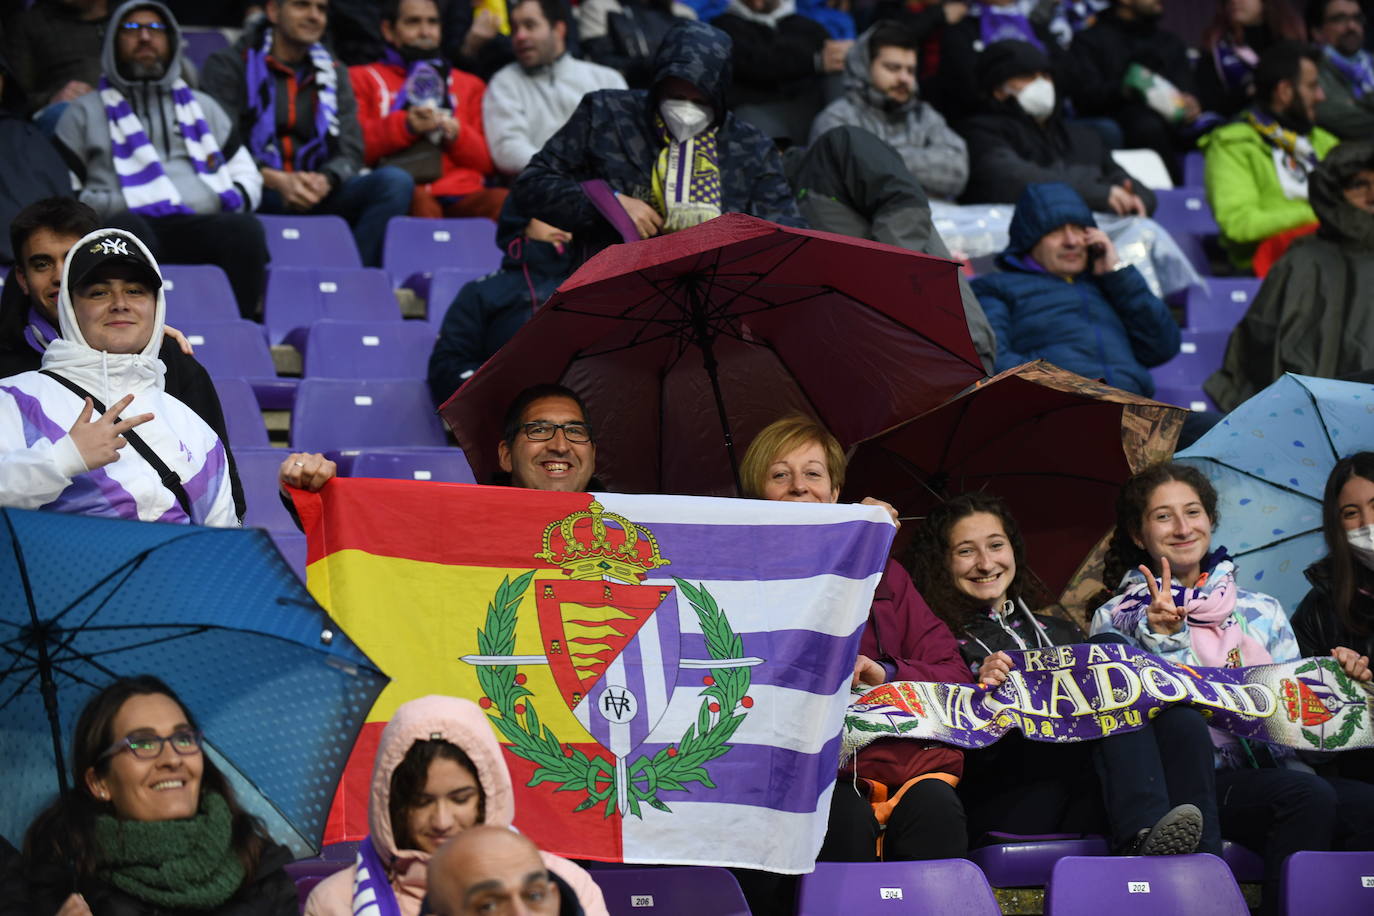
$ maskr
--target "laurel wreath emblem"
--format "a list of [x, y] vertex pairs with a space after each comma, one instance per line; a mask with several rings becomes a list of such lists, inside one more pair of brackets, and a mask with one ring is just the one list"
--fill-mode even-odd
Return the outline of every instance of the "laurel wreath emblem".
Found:
[[1344, 712], [1334, 734], [1322, 738], [1299, 725], [1300, 734], [1318, 750], [1335, 750], [1347, 744], [1368, 713], [1374, 716], [1374, 710], [1367, 709], [1367, 702], [1359, 695], [1359, 690], [1333, 659], [1310, 660], [1294, 670], [1294, 674], [1298, 675], [1317, 671], [1319, 667], [1336, 675], [1337, 685], [1342, 688]]
[[[538, 765], [527, 785], [555, 782], [555, 791], [570, 791], [585, 795], [572, 811], [578, 812], [603, 802], [605, 818], [618, 810], [619, 788], [615, 764], [599, 754], [593, 756], [560, 741], [538, 718], [526, 680], [515, 665], [479, 666], [476, 674], [484, 696], [480, 702], [514, 754]], [[677, 743], [661, 750], [651, 758], [641, 755], [627, 767], [626, 812], [642, 819], [641, 803], [671, 813], [659, 792], [686, 791], [690, 782], [716, 789], [705, 764], [729, 751], [727, 744], [754, 705], [748, 693], [752, 678], [748, 666], [711, 668], [703, 679], [702, 701], [697, 718]], [[513, 655], [518, 610], [534, 575], [533, 570], [512, 580], [506, 576], [488, 606], [484, 628], [478, 630], [478, 650], [485, 655]], [[743, 658], [743, 644], [706, 588], [674, 578], [677, 587], [694, 608], [712, 660], [733, 660]]]

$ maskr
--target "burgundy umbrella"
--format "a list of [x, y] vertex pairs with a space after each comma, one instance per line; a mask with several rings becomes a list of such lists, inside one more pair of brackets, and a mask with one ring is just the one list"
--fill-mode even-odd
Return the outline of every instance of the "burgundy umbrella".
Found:
[[846, 447], [938, 404], [984, 375], [968, 333], [953, 262], [824, 232], [786, 228], [742, 214], [729, 214], [673, 235], [609, 247], [584, 264], [528, 323], [441, 408], [480, 482], [491, 478], [503, 414], [515, 394], [532, 383], [561, 382], [586, 399], [597, 439], [597, 475], [610, 489], [626, 492], [734, 494], [737, 486], [737, 455], [761, 428], [789, 411], [802, 411], [824, 422]]
[[[1030, 565], [1053, 594], [1057, 596], [1090, 551], [1115, 523], [1115, 502], [1119, 488], [1133, 472], [1122, 441], [1123, 415], [1126, 410], [1182, 411], [1071, 373], [1040, 360], [1018, 366], [984, 381], [936, 409], [857, 445], [848, 464], [843, 498], [850, 501], [870, 495], [891, 502], [903, 517], [923, 517], [939, 500], [970, 491], [987, 491], [1005, 500], [1022, 529]], [[908, 538], [914, 526], [908, 521], [902, 531]]]

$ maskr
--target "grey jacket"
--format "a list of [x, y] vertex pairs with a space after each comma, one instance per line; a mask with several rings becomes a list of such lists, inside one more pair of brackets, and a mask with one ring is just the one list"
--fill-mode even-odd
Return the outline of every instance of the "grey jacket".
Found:
[[828, 130], [842, 126], [855, 126], [869, 131], [897, 151], [909, 171], [930, 196], [953, 200], [963, 192], [969, 176], [969, 159], [965, 142], [933, 107], [914, 97], [899, 105], [875, 89], [870, 82], [870, 29], [856, 40], [847, 55], [845, 70], [845, 95], [829, 104], [813, 121], [810, 139], [812, 143]]
[[[181, 76], [180, 29], [170, 11], [163, 4], [146, 0], [129, 0], [116, 9], [110, 21], [117, 24], [133, 9], [153, 8], [161, 14], [169, 26], [172, 55], [163, 77], [153, 81], [127, 81], [117, 70], [115, 54], [116, 28], [107, 29], [101, 55], [102, 71], [111, 84], [125, 96], [157, 152], [168, 177], [175, 185], [184, 205], [201, 214], [219, 213], [223, 207], [219, 198], [199, 176], [178, 129], [171, 85]], [[104, 218], [127, 208], [111, 150], [109, 124], [99, 91], [83, 94], [69, 104], [56, 127], [56, 138], [82, 186], [78, 196]], [[261, 197], [262, 179], [246, 147], [240, 144], [236, 129], [220, 105], [210, 95], [194, 90], [195, 97], [224, 156], [229, 173], [245, 203], [245, 212], [254, 211]]]
[[1316, 105], [1316, 124], [1344, 140], [1360, 139], [1365, 140], [1374, 139], [1374, 97], [1356, 98], [1348, 82], [1324, 57], [1319, 67], [1319, 80], [1326, 99]]

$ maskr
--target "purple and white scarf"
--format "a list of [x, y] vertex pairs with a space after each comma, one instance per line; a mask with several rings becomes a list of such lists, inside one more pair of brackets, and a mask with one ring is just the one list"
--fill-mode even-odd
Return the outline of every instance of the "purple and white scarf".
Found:
[[1229, 36], [1222, 36], [1217, 42], [1212, 52], [1214, 67], [1223, 86], [1230, 92], [1241, 92], [1251, 81], [1254, 69], [1258, 62], [1258, 53], [1247, 45], [1236, 42]]
[[[273, 28], [264, 30], [264, 39], [260, 49], [249, 48], [246, 57], [246, 75], [249, 107], [254, 116], [248, 146], [256, 161], [263, 166], [280, 169], [283, 165], [276, 129], [275, 89], [276, 80], [267, 63], [273, 40]], [[339, 135], [337, 78], [333, 59], [321, 43], [316, 43], [309, 50], [317, 90], [314, 108], [315, 122], [315, 136], [297, 149], [293, 157], [293, 167], [299, 171], [316, 170], [329, 156], [329, 139]]]
[[359, 845], [355, 869], [351, 909], [354, 916], [401, 916], [400, 909], [389, 880], [387, 871], [368, 836], [363, 839]]
[[447, 77], [449, 69], [447, 63], [440, 58], [427, 58], [408, 60], [394, 47], [386, 44], [383, 51], [382, 61], [386, 64], [405, 70], [406, 76], [401, 88], [392, 100], [390, 111], [404, 110], [410, 103], [410, 98], [415, 81], [438, 78], [444, 107], [451, 111], [457, 111], [457, 100], [451, 92], [451, 85]]
[[[156, 149], [149, 139], [142, 123], [123, 94], [102, 76], [99, 83], [99, 92], [108, 123], [113, 161], [128, 210], [152, 217], [194, 213], [184, 203], [175, 185], [168, 176]], [[188, 154], [200, 179], [219, 197], [223, 212], [236, 212], [244, 209], [244, 199], [235, 188], [220, 147], [204, 117], [204, 113], [193, 92], [183, 80], [177, 78], [171, 89], [175, 115]]]
[[1026, 42], [1044, 52], [1045, 47], [1033, 28], [1027, 16], [1015, 7], [1002, 8], [980, 3], [979, 7], [980, 39], [984, 48], [998, 41], [1011, 40]]
[[1323, 46], [1322, 51], [1325, 60], [1335, 68], [1349, 87], [1355, 98], [1359, 99], [1370, 93], [1374, 93], [1374, 57], [1367, 51], [1361, 49], [1352, 57], [1343, 56], [1330, 46]]

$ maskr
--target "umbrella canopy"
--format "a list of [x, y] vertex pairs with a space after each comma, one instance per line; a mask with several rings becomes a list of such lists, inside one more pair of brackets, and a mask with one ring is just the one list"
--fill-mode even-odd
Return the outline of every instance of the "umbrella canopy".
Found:
[[136, 522], [0, 508], [0, 767], [6, 785], [0, 832], [17, 844], [34, 815], [56, 795], [75, 721], [88, 699], [119, 675], [154, 674], [176, 691], [201, 723], [207, 753], [227, 775], [248, 811], [264, 817], [272, 834], [304, 855], [318, 846], [338, 778], [370, 706], [387, 681], [316, 604], [263, 531]]
[[734, 494], [734, 443], [746, 443], [763, 427], [788, 411], [802, 411], [823, 421], [846, 446], [936, 405], [983, 375], [963, 314], [955, 263], [884, 245], [821, 232], [785, 228], [749, 216], [729, 214], [670, 236], [607, 248], [581, 267], [531, 320], [441, 408], [480, 482], [494, 473], [504, 411], [517, 392], [534, 383], [560, 381], [586, 399], [597, 436], [597, 475], [609, 488], [627, 492]]
[[1058, 595], [1089, 552], [1115, 523], [1114, 508], [1118, 488], [1133, 472], [1122, 438], [1124, 410], [1183, 411], [1092, 381], [1040, 360], [1014, 367], [965, 391], [936, 409], [859, 444], [848, 465], [844, 498], [854, 500], [870, 495], [891, 502], [902, 516], [924, 516], [937, 501], [969, 491], [987, 491], [1005, 500], [1024, 533], [1028, 561], [1052, 593]]
[[1291, 614], [1310, 588], [1303, 570], [1326, 553], [1321, 531], [1321, 504], [1326, 481], [1336, 461], [1356, 451], [1374, 449], [1374, 385], [1286, 374], [1239, 406], [1177, 458], [1202, 470], [1217, 488], [1219, 522], [1212, 545], [1227, 547], [1237, 563], [1237, 580], [1242, 587], [1270, 594]]

